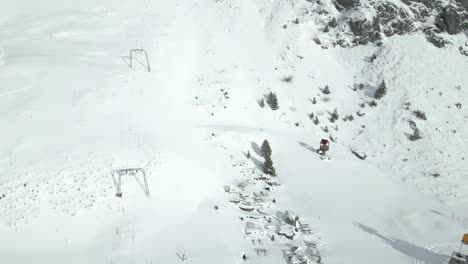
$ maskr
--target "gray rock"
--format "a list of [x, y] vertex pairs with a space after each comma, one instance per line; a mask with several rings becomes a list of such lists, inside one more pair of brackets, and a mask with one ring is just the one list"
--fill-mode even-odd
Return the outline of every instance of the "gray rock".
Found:
[[443, 11], [442, 17], [446, 26], [446, 31], [450, 34], [457, 34], [461, 32], [462, 31], [461, 20], [461, 16], [455, 7], [451, 6], [447, 6]]
[[460, 46], [459, 49], [460, 54], [466, 56], [468, 56], [468, 47], [466, 50], [464, 47]]
[[439, 32], [444, 32], [448, 29], [447, 28], [445, 24], [444, 19], [442, 17], [438, 17], [435, 24], [436, 26], [438, 30], [439, 28]]
[[426, 39], [435, 46], [439, 48], [445, 47], [447, 43], [447, 41], [438, 35], [433, 32], [434, 31], [429, 30], [427, 31], [426, 32]]
[[350, 27], [351, 32], [356, 36], [364, 36], [370, 33], [373, 27], [372, 23], [371, 23], [365, 19], [361, 19], [363, 20], [352, 20], [348, 21], [348, 23]]
[[328, 27], [329, 26], [333, 28], [335, 28], [338, 24], [336, 18], [334, 18], [328, 23]]
[[465, 11], [467, 11], [466, 9], [468, 9], [468, 1], [466, 0], [454, 0], [457, 2], [458, 6], [459, 6], [465, 9]]
[[350, 9], [356, 7], [360, 2], [360, 0], [335, 0], [334, 3], [338, 10], [346, 9]]
[[[408, 2], [422, 3], [424, 5], [430, 8], [434, 8], [436, 5], [437, 3], [438, 5], [437, 1], [433, 0], [406, 0], [405, 3]], [[465, 0], [461, 0], [463, 1]]]

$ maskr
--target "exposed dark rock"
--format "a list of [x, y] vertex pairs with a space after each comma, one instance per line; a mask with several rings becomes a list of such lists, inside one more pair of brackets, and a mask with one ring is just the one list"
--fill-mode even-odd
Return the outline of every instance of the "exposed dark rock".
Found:
[[329, 26], [333, 28], [334, 28], [338, 25], [337, 22], [336, 18], [334, 18], [328, 23], [328, 27]]
[[446, 26], [446, 31], [450, 34], [457, 34], [461, 32], [462, 31], [461, 20], [461, 16], [460, 14], [455, 7], [451, 6], [447, 6], [443, 11], [442, 17], [444, 22]]
[[369, 34], [371, 31], [373, 27], [372, 23], [371, 23], [365, 19], [361, 20], [352, 20], [348, 21], [348, 23], [350, 27], [352, 33], [357, 36], [361, 36]]
[[428, 30], [426, 33], [426, 39], [435, 46], [440, 48], [445, 47], [446, 43], [447, 44], [449, 43], [443, 38], [432, 31]]
[[439, 28], [439, 32], [444, 32], [448, 29], [447, 28], [445, 24], [444, 19], [442, 17], [438, 17], [435, 24], [437, 28], [438, 30]]
[[458, 6], [463, 7], [465, 10], [465, 12], [467, 8], [468, 10], [468, 1], [466, 0], [454, 0], [457, 2]]
[[383, 2], [377, 6], [376, 9], [378, 13], [378, 16], [382, 24], [386, 24], [396, 17], [398, 15], [398, 11], [396, 6], [395, 6], [391, 3], [385, 2]]
[[346, 9], [350, 9], [357, 6], [360, 2], [359, 0], [335, 0], [334, 3], [337, 9], [339, 10]]
[[429, 8], [434, 8], [436, 3], [436, 1], [432, 0], [407, 0], [410, 2], [420, 3], [424, 5]]
[[[460, 54], [466, 56], [468, 56], [468, 48], [466, 48], [466, 49], [461, 46], [460, 45], [459, 50]], [[458, 109], [458, 104], [457, 107]], [[461, 109], [461, 106], [460, 107]]]

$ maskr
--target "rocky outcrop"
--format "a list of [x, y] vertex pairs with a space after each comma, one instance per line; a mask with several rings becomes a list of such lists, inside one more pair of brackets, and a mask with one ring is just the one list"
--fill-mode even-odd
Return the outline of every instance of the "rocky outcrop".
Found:
[[449, 6], [445, 8], [444, 9], [442, 15], [443, 23], [444, 21], [446, 31], [450, 34], [457, 34], [461, 32], [463, 28], [462, 25], [462, 12], [453, 6]]
[[[401, 3], [382, 0], [378, 1], [370, 0], [332, 0], [336, 9], [325, 12], [323, 6], [316, 8], [319, 10], [318, 15], [327, 17], [323, 20], [324, 27], [323, 31], [328, 37], [316, 36], [322, 46], [333, 46], [337, 45], [341, 46], [362, 45], [379, 41], [384, 37], [389, 37], [395, 35], [402, 35], [417, 32], [424, 32], [428, 41], [438, 47], [444, 47], [448, 42], [444, 38], [442, 33], [455, 34], [459, 34], [464, 30], [468, 29], [468, 0], [453, 0], [449, 6], [445, 5], [446, 1], [424, 0], [401, 0]], [[320, 1], [313, 1], [320, 4]], [[330, 38], [333, 42], [329, 42]]]
[[468, 42], [466, 42], [464, 46], [465, 47], [461, 46], [459, 47], [459, 51], [461, 55], [468, 56]]
[[379, 18], [375, 18], [372, 22], [365, 19], [359, 20], [351, 20], [347, 22], [351, 31], [356, 37], [353, 41], [354, 44], [364, 45], [370, 42], [374, 42], [381, 39], [380, 30]]
[[426, 38], [426, 39], [435, 46], [441, 48], [446, 46], [449, 42], [439, 35], [432, 31], [429, 30], [425, 32]]

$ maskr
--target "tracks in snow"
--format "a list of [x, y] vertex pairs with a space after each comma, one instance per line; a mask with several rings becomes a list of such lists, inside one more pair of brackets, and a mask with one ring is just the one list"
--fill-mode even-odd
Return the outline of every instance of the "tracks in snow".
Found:
[[[451, 242], [439, 242], [441, 243], [436, 243], [429, 246], [425, 247], [426, 250], [433, 251], [438, 248], [448, 247], [452, 248], [458, 245], [457, 243]], [[421, 264], [425, 263], [425, 262], [415, 258], [413, 262], [413, 264]], [[447, 262], [444, 263], [444, 264], [449, 262], [447, 258]]]

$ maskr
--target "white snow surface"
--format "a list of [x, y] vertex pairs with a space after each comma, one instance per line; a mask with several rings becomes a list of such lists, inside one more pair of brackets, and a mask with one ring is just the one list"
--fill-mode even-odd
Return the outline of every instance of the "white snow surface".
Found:
[[[294, 24], [298, 9], [305, 1], [154, 0], [10, 1], [0, 0], [0, 225], [0, 263], [14, 264], [33, 263], [183, 263], [178, 255], [186, 254], [188, 263], [294, 263], [299, 257], [287, 257], [294, 245], [314, 263], [319, 255], [322, 263], [446, 263], [451, 250], [458, 249], [461, 236], [468, 231], [468, 163], [466, 155], [468, 147], [468, 60], [457, 48], [467, 42], [466, 35], [450, 36], [453, 45], [438, 50], [418, 34], [384, 39], [382, 46], [323, 49], [311, 40], [320, 27], [312, 23]], [[144, 168], [150, 193], [145, 195], [141, 174], [122, 177], [122, 198], [117, 197], [112, 171], [120, 168]], [[263, 159], [258, 152], [264, 138], [269, 140], [277, 176], [259, 180]], [[261, 108], [257, 102], [270, 90], [278, 95], [279, 109]], [[145, 70], [143, 55], [138, 53], [131, 69], [128, 64], [129, 49], [144, 48], [149, 54], [151, 71]], [[332, 138], [329, 162], [322, 160], [315, 151], [321, 138]], [[375, 107], [368, 106], [377, 87], [385, 79], [388, 91]], [[415, 122], [422, 136], [420, 140], [410, 141], [409, 119]], [[287, 225], [284, 217], [289, 214], [300, 216], [300, 226]], [[359, 160], [349, 149], [367, 154], [366, 160]], [[414, 110], [424, 111], [428, 120], [417, 119]], [[336, 108], [340, 119], [332, 123], [328, 119]], [[312, 112], [321, 122], [317, 125], [307, 116]], [[332, 93], [326, 96], [320, 91], [328, 84]], [[295, 234], [292, 240], [277, 233]], [[354, 121], [343, 121], [351, 113]]]

